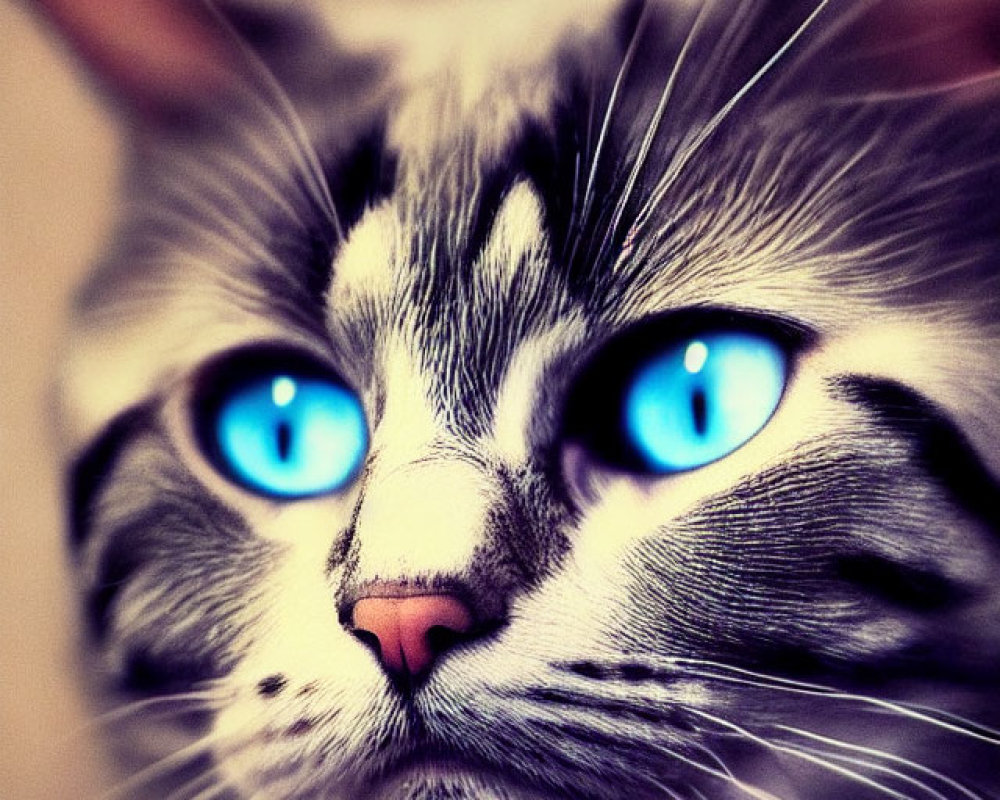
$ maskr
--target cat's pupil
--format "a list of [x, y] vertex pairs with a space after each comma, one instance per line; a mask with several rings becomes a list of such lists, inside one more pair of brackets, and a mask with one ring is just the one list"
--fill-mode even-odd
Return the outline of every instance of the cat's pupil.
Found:
[[700, 437], [705, 435], [707, 427], [707, 405], [705, 393], [703, 388], [698, 387], [692, 392], [691, 403], [691, 410], [694, 430]]
[[283, 461], [288, 461], [291, 450], [292, 438], [292, 434], [291, 427], [287, 421], [283, 420], [279, 422], [276, 431], [276, 439], [277, 451], [279, 458]]

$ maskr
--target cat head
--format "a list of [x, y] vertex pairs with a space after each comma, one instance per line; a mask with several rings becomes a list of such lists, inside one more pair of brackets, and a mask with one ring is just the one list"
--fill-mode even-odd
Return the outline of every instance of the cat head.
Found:
[[126, 118], [134, 133], [120, 224], [108, 255], [80, 294], [61, 384], [75, 559], [94, 652], [110, 685], [170, 695], [164, 707], [205, 713], [203, 737], [135, 782], [140, 795], [161, 779], [267, 797], [765, 797], [970, 796], [995, 790], [997, 667], [1000, 655], [996, 486], [1000, 467], [999, 107], [993, 6], [967, 1], [949, 26], [937, 26], [938, 4], [796, 2], [678, 3], [485, 6], [397, 8], [391, 25], [372, 11], [234, 3], [190, 21], [205, 62], [181, 60], [199, 79], [125, 83]]

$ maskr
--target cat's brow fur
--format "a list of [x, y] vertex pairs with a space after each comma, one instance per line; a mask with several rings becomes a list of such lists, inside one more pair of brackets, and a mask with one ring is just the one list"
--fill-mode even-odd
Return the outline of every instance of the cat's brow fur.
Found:
[[[1000, 424], [1000, 97], [996, 73], [944, 85], [896, 85], [857, 65], [888, 63], [861, 33], [879, 2], [744, 1], [521, 9], [530, 42], [498, 34], [430, 61], [385, 46], [352, 51], [318, 8], [266, 9], [248, 1], [220, 4], [228, 33], [246, 45], [244, 78], [232, 95], [136, 135], [126, 202], [113, 248], [80, 295], [63, 373], [61, 401], [73, 508], [73, 549], [97, 658], [114, 688], [178, 693], [177, 711], [201, 713], [204, 738], [124, 785], [135, 796], [215, 796], [443, 799], [448, 798], [984, 798], [1000, 796], [998, 715]], [[778, 413], [746, 446], [700, 469], [659, 478], [613, 469], [565, 438], [565, 409], [584, 366], [626, 331], [696, 309], [765, 316], [800, 332], [803, 342]], [[337, 372], [362, 398], [371, 448], [357, 479], [340, 492], [288, 503], [256, 496], [218, 475], [199, 449], [193, 417], [199, 383], [235, 351], [266, 345], [304, 352]], [[460, 594], [484, 623], [478, 639], [448, 653], [417, 689], [394, 684], [345, 624], [365, 588], [384, 582]]]

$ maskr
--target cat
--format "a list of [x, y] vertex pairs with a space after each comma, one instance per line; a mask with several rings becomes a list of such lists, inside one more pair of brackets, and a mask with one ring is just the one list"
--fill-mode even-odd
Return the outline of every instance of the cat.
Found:
[[[147, 70], [143, 82], [100, 47], [84, 47], [132, 135], [119, 224], [106, 256], [79, 294], [62, 368], [59, 406], [66, 455], [70, 538], [95, 685], [118, 705], [106, 720], [135, 766], [114, 797], [428, 799], [646, 798], [799, 800], [1000, 797], [1000, 78], [994, 5], [883, 0], [775, 0], [330, 6], [240, 0], [198, 11], [199, 57], [170, 63], [208, 67], [203, 80]], [[64, 21], [69, 38], [97, 37]]]

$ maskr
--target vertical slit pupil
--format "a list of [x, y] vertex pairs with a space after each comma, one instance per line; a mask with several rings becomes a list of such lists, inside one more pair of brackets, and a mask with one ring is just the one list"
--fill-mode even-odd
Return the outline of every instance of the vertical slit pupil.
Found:
[[283, 461], [287, 461], [289, 457], [291, 448], [292, 436], [291, 427], [287, 421], [282, 421], [278, 424], [276, 432], [278, 456]]
[[699, 436], [703, 436], [706, 432], [707, 424], [707, 403], [705, 393], [703, 389], [699, 387], [692, 392], [691, 401], [691, 407], [694, 429]]

